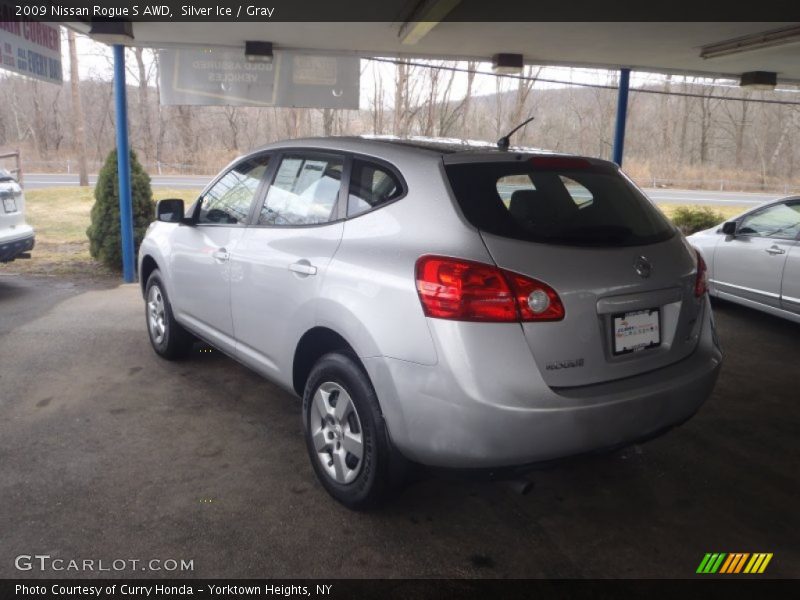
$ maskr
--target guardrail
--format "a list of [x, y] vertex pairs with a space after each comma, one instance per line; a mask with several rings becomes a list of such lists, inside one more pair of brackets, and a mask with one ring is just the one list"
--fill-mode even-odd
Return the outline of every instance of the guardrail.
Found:
[[[208, 175], [214, 174], [210, 169], [199, 165], [158, 161], [141, 163], [146, 172], [153, 174]], [[68, 158], [57, 160], [32, 160], [26, 161], [27, 171], [38, 172], [65, 173], [70, 174], [76, 171], [77, 160]], [[101, 161], [87, 160], [87, 167], [90, 173], [97, 173], [105, 163]]]
[[800, 187], [797, 183], [789, 182], [774, 183], [748, 182], [726, 179], [680, 179], [649, 177], [645, 180], [637, 179], [637, 183], [645, 187], [656, 188], [668, 188], [729, 191], [752, 192], [778, 192], [787, 195]]

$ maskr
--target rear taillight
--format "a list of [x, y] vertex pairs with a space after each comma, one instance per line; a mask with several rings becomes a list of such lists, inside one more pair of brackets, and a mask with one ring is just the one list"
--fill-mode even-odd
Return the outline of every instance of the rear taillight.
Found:
[[699, 251], [695, 250], [697, 258], [697, 269], [694, 290], [695, 297], [700, 298], [707, 292], [707, 269], [706, 264]]
[[515, 298], [521, 321], [550, 321], [559, 320], [564, 317], [564, 307], [557, 293], [549, 286], [537, 280], [509, 271], [503, 271], [504, 275], [509, 282], [514, 292]]
[[453, 320], [493, 322], [550, 321], [563, 319], [564, 313], [563, 305], [557, 293], [550, 286], [531, 278], [487, 264], [447, 257], [423, 256], [416, 263], [416, 285], [425, 314], [430, 317]]

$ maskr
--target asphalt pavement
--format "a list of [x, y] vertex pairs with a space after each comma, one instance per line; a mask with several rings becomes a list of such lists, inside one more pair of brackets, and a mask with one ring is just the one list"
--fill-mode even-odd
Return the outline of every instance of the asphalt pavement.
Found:
[[[726, 358], [717, 388], [708, 402], [690, 422], [651, 442], [606, 455], [575, 460], [531, 474], [532, 491], [522, 496], [514, 485], [427, 475], [409, 486], [384, 510], [353, 514], [330, 499], [315, 479], [302, 439], [299, 401], [226, 357], [199, 345], [187, 360], [172, 363], [158, 358], [148, 344], [141, 293], [135, 284], [101, 289], [75, 281], [4, 274], [0, 274], [0, 578], [129, 577], [476, 577], [529, 578], [692, 577], [706, 552], [774, 552], [764, 577], [800, 577], [798, 453], [800, 405], [797, 401], [798, 325], [731, 304], [717, 303], [715, 313]], [[127, 564], [121, 572], [17, 571], [14, 557], [39, 554], [62, 559], [192, 561], [192, 570], [165, 572]]]

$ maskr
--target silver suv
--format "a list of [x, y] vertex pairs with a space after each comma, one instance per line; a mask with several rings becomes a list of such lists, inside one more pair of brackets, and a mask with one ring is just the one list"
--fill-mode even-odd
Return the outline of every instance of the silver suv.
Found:
[[139, 268], [150, 340], [159, 356], [179, 358], [198, 337], [302, 398], [306, 444], [315, 472], [329, 493], [350, 508], [365, 508], [384, 498], [407, 463], [470, 469], [511, 467], [629, 444], [655, 435], [691, 417], [711, 393], [722, 362], [706, 290], [704, 263], [684, 238], [613, 163], [589, 158], [412, 139], [325, 138], [288, 141], [271, 145], [232, 162], [186, 211], [181, 200], [162, 201], [139, 252]]

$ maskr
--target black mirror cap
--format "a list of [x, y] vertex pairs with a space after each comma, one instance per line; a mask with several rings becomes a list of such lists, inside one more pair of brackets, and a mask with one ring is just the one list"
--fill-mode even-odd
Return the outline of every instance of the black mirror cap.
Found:
[[181, 199], [165, 199], [157, 202], [156, 209], [156, 217], [158, 221], [170, 223], [178, 223], [183, 221], [184, 217], [184, 201]]
[[735, 221], [731, 221], [723, 223], [722, 228], [722, 233], [726, 235], [730, 235], [732, 236], [736, 234], [737, 224]]

